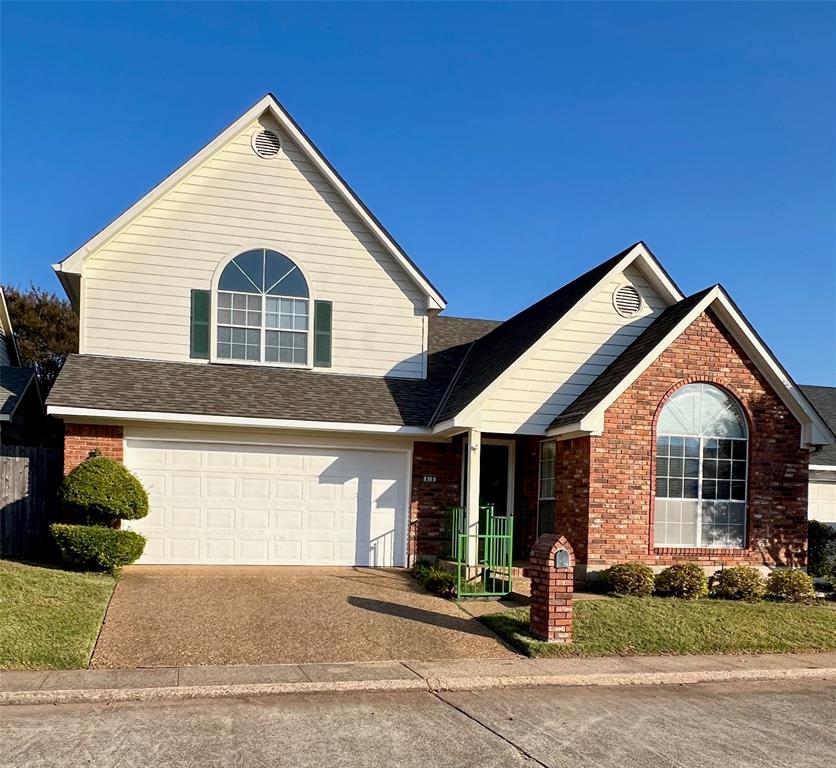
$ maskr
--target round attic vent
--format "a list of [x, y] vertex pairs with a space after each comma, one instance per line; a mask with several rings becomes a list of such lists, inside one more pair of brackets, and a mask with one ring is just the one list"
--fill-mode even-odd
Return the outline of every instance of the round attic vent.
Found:
[[279, 136], [271, 131], [266, 130], [262, 130], [253, 135], [252, 140], [252, 145], [253, 149], [258, 156], [264, 158], [272, 158], [278, 155], [281, 148]]
[[630, 284], [618, 287], [613, 294], [613, 304], [617, 312], [624, 317], [630, 317], [638, 314], [642, 307], [642, 299], [640, 293]]

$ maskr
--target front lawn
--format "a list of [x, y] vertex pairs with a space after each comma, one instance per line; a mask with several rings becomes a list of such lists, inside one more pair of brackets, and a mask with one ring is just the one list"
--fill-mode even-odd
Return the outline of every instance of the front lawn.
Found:
[[116, 580], [109, 575], [73, 572], [27, 565], [0, 560], [0, 669], [48, 669], [83, 668], [87, 666]]
[[605, 600], [575, 601], [574, 606], [574, 642], [568, 645], [543, 643], [532, 637], [528, 630], [529, 611], [527, 606], [479, 618], [485, 625], [528, 656], [679, 655], [684, 654], [733, 654], [836, 651], [836, 605], [810, 605], [761, 602], [753, 604], [719, 600], [688, 601], [665, 598], [643, 598], [625, 597]]

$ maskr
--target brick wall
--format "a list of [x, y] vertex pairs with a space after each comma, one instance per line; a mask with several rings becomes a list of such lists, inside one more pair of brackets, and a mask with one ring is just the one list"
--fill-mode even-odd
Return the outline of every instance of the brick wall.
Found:
[[540, 439], [536, 437], [518, 437], [516, 440], [515, 455], [514, 540], [514, 559], [527, 559], [533, 545], [537, 538], [537, 523], [539, 480], [539, 451]]
[[462, 439], [458, 437], [447, 443], [415, 442], [413, 453], [412, 482], [411, 492], [409, 549], [411, 561], [416, 555], [433, 557], [442, 555], [447, 542], [444, 529], [446, 510], [454, 506], [459, 506], [461, 501]]
[[68, 473], [88, 457], [91, 450], [98, 449], [105, 456], [121, 461], [123, 460], [123, 426], [92, 424], [73, 424], [69, 423], [65, 425], [64, 450], [64, 474]]
[[586, 562], [589, 525], [589, 511], [590, 438], [582, 437], [556, 442], [555, 503], [555, 532], [564, 535], [574, 548], [576, 560], [580, 563]]
[[[743, 563], [759, 565], [804, 565], [806, 561], [806, 514], [809, 453], [800, 447], [800, 426], [731, 336], [709, 311], [700, 316], [622, 395], [606, 412], [604, 435], [590, 438], [589, 515], [586, 560], [591, 567], [637, 559], [656, 566], [692, 560], [706, 566]], [[749, 463], [746, 548], [730, 550], [658, 549], [653, 546], [655, 420], [662, 405], [677, 388], [696, 381], [713, 383], [728, 390], [741, 404], [749, 421]], [[582, 563], [581, 545], [569, 536]], [[558, 459], [558, 473], [564, 472]]]

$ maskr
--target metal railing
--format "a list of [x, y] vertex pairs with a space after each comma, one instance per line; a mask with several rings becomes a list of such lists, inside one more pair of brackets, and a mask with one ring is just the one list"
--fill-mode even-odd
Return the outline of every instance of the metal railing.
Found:
[[[479, 524], [475, 530], [467, 530], [465, 509], [461, 507], [452, 508], [448, 513], [448, 531], [450, 538], [451, 559], [455, 561], [457, 595], [459, 599], [466, 597], [501, 596], [512, 592], [513, 520], [512, 516], [495, 516], [493, 504], [480, 507]], [[468, 563], [468, 552], [473, 556], [474, 563]]]

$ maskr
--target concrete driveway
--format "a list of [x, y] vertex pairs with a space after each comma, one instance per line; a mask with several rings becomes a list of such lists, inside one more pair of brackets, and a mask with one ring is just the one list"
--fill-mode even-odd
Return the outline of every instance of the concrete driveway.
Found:
[[405, 571], [392, 569], [338, 568], [171, 566], [134, 566], [126, 569], [113, 595], [90, 665], [95, 668], [153, 667], [170, 666], [295, 663], [512, 657], [516, 654], [456, 604], [424, 592]]

